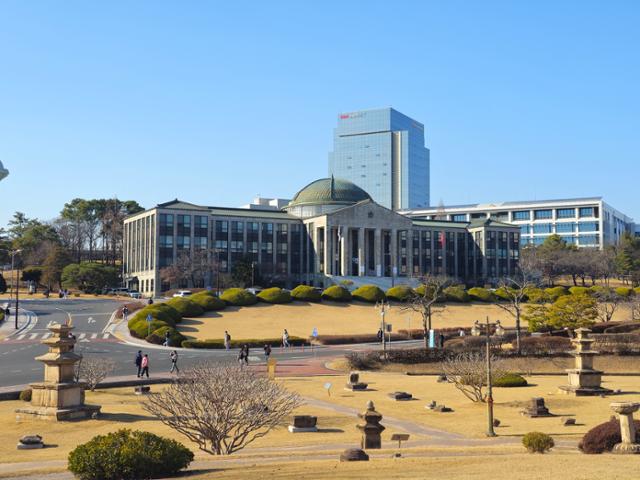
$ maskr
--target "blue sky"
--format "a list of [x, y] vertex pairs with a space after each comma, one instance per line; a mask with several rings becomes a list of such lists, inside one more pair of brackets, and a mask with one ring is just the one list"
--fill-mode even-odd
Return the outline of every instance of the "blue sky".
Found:
[[425, 124], [427, 145], [431, 150], [431, 199], [444, 204], [602, 195], [612, 205], [640, 221], [638, 195], [640, 136], [640, 3], [631, 1], [429, 2], [418, 1], [226, 2], [72, 2], [4, 0], [0, 4], [0, 159], [12, 174], [0, 183], [0, 226], [17, 210], [42, 219], [54, 218], [65, 202], [75, 197], [110, 197], [137, 200], [147, 208], [176, 197], [199, 204], [237, 206], [257, 195], [289, 197], [308, 182], [326, 175], [333, 128], [340, 112], [390, 105]]

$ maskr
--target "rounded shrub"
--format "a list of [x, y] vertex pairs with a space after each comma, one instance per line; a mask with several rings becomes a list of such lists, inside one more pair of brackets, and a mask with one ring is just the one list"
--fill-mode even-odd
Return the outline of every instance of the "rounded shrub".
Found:
[[498, 387], [506, 388], [519, 387], [524, 387], [528, 385], [528, 383], [526, 379], [520, 375], [513, 373], [508, 373], [498, 378], [493, 382], [493, 386]]
[[390, 300], [392, 300], [400, 302], [404, 302], [410, 299], [413, 294], [414, 294], [414, 290], [410, 286], [406, 285], [398, 285], [388, 289], [386, 292], [386, 297]]
[[312, 302], [321, 302], [321, 292], [316, 288], [311, 286], [305, 285], [299, 285], [293, 289], [290, 294], [294, 300]]
[[240, 288], [230, 288], [225, 290], [220, 297], [224, 302], [230, 305], [237, 306], [246, 306], [253, 305], [258, 302], [256, 296], [252, 293], [244, 289]]
[[149, 305], [137, 311], [129, 321], [129, 325], [138, 321], [146, 319], [147, 315], [151, 314], [154, 319], [161, 320], [171, 324], [179, 323], [182, 319], [181, 314], [173, 307], [164, 303], [157, 303], [155, 304]]
[[635, 293], [633, 289], [629, 287], [618, 287], [616, 288], [615, 289], [615, 293], [620, 297], [626, 298], [629, 297]]
[[453, 285], [455, 286], [450, 286], [444, 289], [445, 297], [447, 301], [461, 303], [465, 303], [470, 302], [471, 298], [465, 289], [464, 285]]
[[31, 387], [21, 391], [19, 395], [19, 399], [22, 401], [26, 402], [30, 402], [32, 398], [32, 391]]
[[381, 301], [385, 299], [385, 293], [378, 287], [374, 285], [362, 285], [353, 292], [352, 293], [353, 298], [360, 301], [370, 303], [375, 303]]
[[151, 333], [164, 327], [175, 328], [175, 324], [159, 320], [153, 320], [150, 323], [143, 319], [129, 325], [129, 329], [132, 336], [139, 338], [146, 339]]
[[189, 301], [190, 300], [201, 307], [205, 312], [212, 311], [222, 310], [226, 307], [226, 303], [211, 292], [204, 291], [193, 295], [189, 297]]
[[640, 287], [636, 287], [633, 289], [635, 294], [640, 295]]
[[526, 289], [526, 294], [528, 302], [537, 304], [541, 304], [549, 302], [549, 300], [543, 289], [534, 287]]
[[586, 294], [590, 293], [590, 289], [588, 287], [574, 286], [569, 288], [569, 293], [575, 295]]
[[505, 287], [500, 287], [493, 292], [495, 297], [500, 300], [504, 300], [509, 301], [511, 300], [511, 296], [508, 295], [507, 290]]
[[544, 292], [548, 299], [552, 302], [554, 302], [560, 297], [568, 294], [568, 293], [565, 287], [559, 286], [558, 287], [546, 288]]
[[292, 302], [291, 295], [289, 292], [278, 287], [272, 287], [261, 291], [257, 295], [258, 300], [266, 303], [273, 304], [281, 304], [288, 303]]
[[[602, 424], [598, 425], [587, 432], [577, 446], [583, 453], [590, 454], [599, 454], [612, 451], [615, 444], [622, 442], [619, 421], [615, 419]], [[636, 431], [636, 444], [640, 439], [638, 433], [640, 430], [640, 420], [634, 420]]]
[[322, 293], [322, 299], [325, 300], [337, 302], [348, 302], [352, 300], [352, 296], [348, 289], [342, 286], [338, 285], [334, 285], [325, 289]]
[[169, 333], [169, 346], [179, 347], [185, 339], [186, 340], [188, 339], [183, 335], [176, 329], [168, 326], [164, 326], [151, 332], [152, 333], [145, 338], [147, 342], [160, 345], [164, 343], [166, 338], [167, 332]]
[[163, 478], [174, 475], [189, 465], [193, 459], [193, 453], [179, 442], [147, 432], [123, 429], [104, 435], [99, 435], [94, 437], [86, 443], [79, 445], [68, 454], [68, 469], [81, 480], [126, 480]]
[[201, 315], [205, 312], [202, 307], [188, 298], [179, 297], [175, 297], [167, 301], [166, 304], [174, 308], [179, 312], [182, 317], [196, 317]]
[[548, 451], [555, 446], [554, 440], [550, 435], [540, 432], [534, 432], [536, 431], [527, 433], [523, 437], [522, 442], [525, 448], [531, 453], [544, 453]]
[[493, 293], [489, 290], [485, 288], [479, 287], [473, 287], [467, 292], [471, 299], [475, 301], [486, 302], [492, 302], [494, 298]]

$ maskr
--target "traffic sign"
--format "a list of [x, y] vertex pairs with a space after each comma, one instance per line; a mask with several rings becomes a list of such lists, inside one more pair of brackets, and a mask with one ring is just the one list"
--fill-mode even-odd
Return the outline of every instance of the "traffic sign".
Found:
[[146, 321], [149, 323], [151, 323], [153, 319], [153, 318], [151, 314], [148, 314], [146, 318]]
[[314, 327], [312, 332], [312, 336], [313, 338], [317, 338], [318, 336], [318, 331], [317, 327]]

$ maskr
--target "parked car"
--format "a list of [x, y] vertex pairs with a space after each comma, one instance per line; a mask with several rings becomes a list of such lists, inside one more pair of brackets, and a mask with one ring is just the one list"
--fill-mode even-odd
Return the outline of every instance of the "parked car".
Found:
[[142, 298], [142, 296], [140, 292], [138, 291], [131, 291], [127, 293], [131, 298], [138, 299]]
[[181, 290], [179, 291], [172, 296], [175, 297], [187, 297], [193, 294], [192, 293], [192, 292], [188, 290]]

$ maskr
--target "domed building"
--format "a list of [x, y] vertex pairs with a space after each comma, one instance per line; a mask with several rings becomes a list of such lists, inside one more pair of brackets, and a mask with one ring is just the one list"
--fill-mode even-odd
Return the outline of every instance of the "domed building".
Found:
[[[519, 254], [519, 226], [487, 219], [459, 222], [412, 218], [377, 204], [367, 192], [348, 180], [330, 177], [315, 180], [298, 191], [288, 203], [278, 199], [257, 199], [266, 201], [243, 208], [210, 207], [193, 204], [175, 199], [129, 217], [124, 222], [123, 270], [127, 285], [147, 296], [156, 295], [173, 288], [216, 287], [224, 277], [242, 264], [244, 272], [249, 262], [252, 282], [262, 286], [278, 285], [292, 287], [302, 283], [321, 287], [349, 279], [354, 286], [371, 283], [386, 289], [394, 283], [416, 283], [421, 276], [428, 274], [445, 275], [466, 283], [486, 283], [514, 272]], [[160, 272], [183, 257], [205, 249], [211, 262], [210, 271], [199, 278], [190, 277], [171, 283], [166, 282]]]
[[9, 171], [6, 169], [5, 169], [1, 161], [0, 162], [0, 180], [4, 179], [7, 175], [8, 177]]
[[364, 190], [348, 180], [336, 179], [333, 177], [315, 180], [304, 187], [296, 193], [291, 201], [283, 210], [292, 215], [302, 218], [306, 218], [329, 213], [344, 207], [356, 204], [363, 201], [372, 201], [371, 197]]

